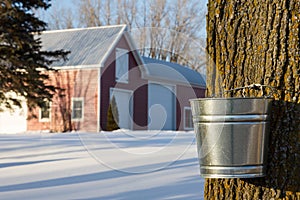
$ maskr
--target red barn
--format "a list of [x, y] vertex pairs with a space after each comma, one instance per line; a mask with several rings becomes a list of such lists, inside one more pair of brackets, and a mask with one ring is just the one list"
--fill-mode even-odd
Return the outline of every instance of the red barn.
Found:
[[119, 127], [127, 129], [140, 130], [154, 129], [163, 130], [187, 130], [192, 129], [192, 124], [189, 101], [192, 98], [204, 97], [205, 91], [205, 81], [199, 73], [186, 67], [173, 63], [142, 57], [136, 49], [134, 42], [130, 35], [126, 30], [126, 25], [117, 25], [91, 28], [73, 29], [43, 32], [40, 36], [44, 50], [54, 50], [63, 49], [71, 52], [67, 61], [56, 62], [52, 66], [57, 72], [50, 72], [51, 84], [63, 88], [53, 98], [46, 108], [39, 108], [34, 111], [38, 117], [27, 121], [27, 131], [42, 130], [61, 131], [72, 130], [96, 132], [106, 128], [108, 108], [111, 100], [114, 95], [119, 115]]

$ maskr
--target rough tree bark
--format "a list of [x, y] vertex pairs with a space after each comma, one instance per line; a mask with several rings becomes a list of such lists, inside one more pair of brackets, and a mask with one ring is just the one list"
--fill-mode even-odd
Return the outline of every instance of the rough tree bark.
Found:
[[275, 88], [274, 103], [271, 120], [271, 129], [267, 167], [267, 174], [265, 178], [245, 179], [206, 179], [204, 199], [300, 199], [300, 149], [299, 145], [300, 135], [300, 90], [300, 4], [300, 0], [268, 0], [264, 1], [232, 0], [209, 0], [208, 4], [207, 27], [207, 50], [208, 54], [207, 83], [207, 96], [237, 97], [235, 96], [259, 97], [265, 95], [272, 95], [271, 89], [263, 86], [263, 91], [254, 88], [243, 91], [236, 90], [229, 92], [224, 91], [253, 84], [267, 85]]

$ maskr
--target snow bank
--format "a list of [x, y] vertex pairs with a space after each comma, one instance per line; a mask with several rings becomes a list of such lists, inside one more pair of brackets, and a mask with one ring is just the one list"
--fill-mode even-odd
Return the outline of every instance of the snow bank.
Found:
[[193, 132], [155, 131], [136, 131], [121, 130], [113, 132], [48, 134], [44, 133], [28, 134], [0, 135], [0, 193], [1, 199], [118, 199], [122, 200], [129, 199], [202, 199], [203, 195], [204, 180], [200, 177], [194, 136]]

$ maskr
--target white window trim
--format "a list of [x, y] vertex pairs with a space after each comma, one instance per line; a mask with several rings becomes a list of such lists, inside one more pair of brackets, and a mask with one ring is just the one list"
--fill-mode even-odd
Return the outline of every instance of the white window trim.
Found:
[[133, 130], [134, 122], [134, 97], [133, 92], [134, 91], [125, 89], [117, 88], [110, 88], [110, 100], [111, 100], [114, 93], [116, 91], [124, 92], [129, 93], [132, 98], [132, 100], [130, 104], [132, 110], [131, 111], [131, 120], [130, 129]]
[[49, 102], [49, 118], [41, 118], [42, 116], [42, 108], [39, 108], [39, 122], [50, 122], [51, 120], [51, 116], [52, 108], [51, 110], [52, 106], [52, 102]]
[[[129, 51], [126, 49], [120, 48], [116, 48], [115, 54], [116, 52], [115, 59], [116, 59], [115, 66], [115, 76], [116, 82], [123, 83], [128, 83], [129, 81], [129, 53], [128, 55]], [[121, 51], [125, 53], [121, 55], [127, 54], [127, 72], [124, 74], [127, 74], [127, 78], [126, 80], [122, 79], [118, 79], [117, 76], [117, 61], [120, 56], [117, 55], [117, 51]]]
[[[80, 122], [84, 120], [84, 104], [85, 106], [84, 98], [82, 97], [72, 97], [71, 100], [71, 121], [76, 122]], [[73, 102], [75, 101], [82, 101], [82, 116], [83, 117], [79, 118], [74, 119], [73, 116]]]
[[193, 127], [186, 127], [186, 112], [187, 110], [191, 111], [191, 107], [184, 107], [183, 119], [184, 129], [185, 130], [193, 130]]

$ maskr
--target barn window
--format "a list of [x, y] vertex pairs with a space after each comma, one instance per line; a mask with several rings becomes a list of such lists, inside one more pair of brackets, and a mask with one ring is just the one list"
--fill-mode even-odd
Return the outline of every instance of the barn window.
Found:
[[84, 107], [84, 103], [83, 98], [72, 98], [72, 120], [74, 121], [78, 121], [83, 120]]
[[184, 110], [184, 129], [187, 130], [192, 130], [193, 128], [193, 123], [191, 109], [190, 107], [185, 107]]
[[116, 81], [119, 82], [128, 83], [128, 64], [129, 66], [128, 51], [126, 49], [122, 49], [118, 48], [116, 50]]
[[39, 120], [42, 121], [50, 121], [50, 116], [51, 112], [50, 107], [50, 103], [49, 101], [45, 101], [44, 104], [40, 109], [40, 113], [39, 117], [40, 115]]

